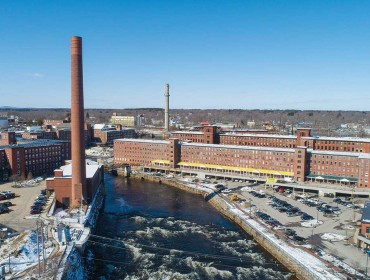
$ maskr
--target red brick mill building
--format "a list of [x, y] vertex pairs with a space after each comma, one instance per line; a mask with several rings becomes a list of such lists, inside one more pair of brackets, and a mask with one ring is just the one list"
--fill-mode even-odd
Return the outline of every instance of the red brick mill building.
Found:
[[17, 176], [21, 179], [34, 176], [41, 176], [53, 174], [54, 170], [55, 169], [64, 164], [65, 160], [69, 160], [71, 158], [70, 145], [70, 141], [65, 141], [45, 139], [31, 140], [33, 139], [16, 138], [15, 133], [13, 132], [2, 132], [0, 142], [0, 181], [7, 181], [12, 176]]
[[260, 134], [244, 134], [220, 133], [213, 127], [204, 126], [204, 132], [184, 132], [172, 133], [172, 138], [168, 140], [152, 140], [122, 139], [114, 141], [114, 162], [118, 165], [123, 164], [153, 166], [160, 166], [188, 170], [265, 178], [274, 178], [291, 179], [298, 182], [309, 181], [342, 185], [356, 186], [360, 188], [369, 188], [370, 184], [368, 178], [370, 170], [370, 139], [356, 138], [312, 137], [309, 129], [298, 129], [296, 136]]

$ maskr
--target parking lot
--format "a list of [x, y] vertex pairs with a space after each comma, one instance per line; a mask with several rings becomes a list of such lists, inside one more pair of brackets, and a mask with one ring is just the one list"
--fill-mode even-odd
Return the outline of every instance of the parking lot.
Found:
[[[276, 192], [270, 187], [251, 183], [241, 182], [227, 182], [217, 182], [226, 185], [228, 190], [223, 190], [223, 194], [231, 198], [236, 195], [249, 207], [249, 201], [252, 205], [252, 214], [257, 219], [264, 223], [273, 230], [280, 236], [295, 245], [310, 245], [316, 248], [325, 248], [325, 251], [337, 256], [346, 263], [356, 269], [366, 270], [366, 254], [361, 250], [355, 247], [351, 239], [353, 235], [356, 224], [361, 218], [361, 209], [354, 209], [341, 204], [334, 202], [334, 198], [324, 197], [312, 198], [312, 201], [317, 201], [317, 206], [309, 203], [304, 204], [301, 200], [294, 200], [295, 194], [289, 194]], [[324, 234], [331, 236], [339, 236], [348, 237], [344, 240], [340, 241], [323, 240], [322, 235]], [[315, 226], [311, 227], [306, 227], [302, 226], [302, 222], [310, 223], [310, 219], [313, 219]], [[325, 213], [325, 204], [332, 207], [335, 211]], [[303, 213], [310, 217], [307, 221], [303, 221], [301, 217]], [[286, 208], [296, 210], [298, 214], [286, 209], [280, 210], [280, 208]], [[278, 207], [274, 201], [283, 203]], [[318, 209], [318, 205], [323, 204], [324, 207]], [[264, 218], [256, 216], [265, 216], [262, 214], [267, 214]], [[317, 219], [320, 224], [316, 223]], [[257, 192], [253, 195], [253, 191]]]
[[4, 191], [8, 190], [13, 192], [17, 195], [14, 199], [0, 201], [0, 202], [11, 201], [13, 205], [9, 207], [9, 213], [0, 214], [0, 224], [5, 227], [7, 227], [15, 231], [21, 232], [25, 230], [35, 228], [36, 226], [36, 221], [34, 218], [24, 219], [30, 216], [30, 207], [34, 202], [35, 198], [39, 195], [41, 190], [45, 188], [45, 181], [43, 181], [32, 187], [18, 188], [12, 188], [13, 183], [0, 184], [0, 191]]

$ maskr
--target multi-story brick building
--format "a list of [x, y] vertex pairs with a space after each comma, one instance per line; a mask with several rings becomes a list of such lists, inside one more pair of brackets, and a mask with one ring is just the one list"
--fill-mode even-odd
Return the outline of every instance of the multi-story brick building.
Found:
[[64, 161], [70, 159], [70, 142], [65, 141], [42, 139], [37, 140], [23, 139], [16, 139], [14, 132], [4, 132], [1, 134], [2, 138], [0, 149], [0, 180], [7, 180], [10, 176], [15, 175], [25, 178], [30, 175], [35, 176], [45, 175], [53, 173], [54, 169], [62, 165]]
[[[132, 165], [159, 165], [184, 169], [221, 173], [228, 173], [266, 178], [290, 178], [296, 181], [309, 181], [349, 185], [356, 185], [360, 188], [370, 188], [368, 178], [370, 171], [370, 154], [362, 152], [348, 152], [332, 150], [314, 150], [305, 146], [295, 146], [303, 141], [299, 135], [293, 147], [271, 147], [263, 146], [263, 142], [257, 142], [258, 145], [229, 145], [186, 142], [179, 142], [177, 138], [166, 141], [123, 139], [114, 141], [114, 163], [119, 164], [126, 163]], [[285, 138], [289, 143], [293, 137]]]
[[[284, 148], [295, 148], [299, 146], [305, 146], [310, 149], [316, 150], [349, 152], [370, 153], [370, 139], [364, 138], [338, 137], [325, 137], [311, 136], [310, 128], [301, 128], [297, 129], [297, 135], [280, 135], [261, 133], [250, 133], [242, 134], [239, 132], [223, 132], [216, 129], [210, 129], [214, 126], [204, 126], [202, 130], [198, 131], [182, 131], [172, 132], [171, 136], [179, 139], [182, 141], [190, 141], [198, 143], [208, 143], [231, 145], [255, 146]], [[207, 139], [212, 139], [208, 142]]]
[[104, 145], [112, 145], [114, 140], [122, 138], [136, 138], [136, 132], [134, 129], [128, 128], [122, 128], [122, 125], [114, 125], [116, 126], [101, 124], [95, 124], [93, 127], [93, 134], [92, 136], [93, 142], [98, 143]]

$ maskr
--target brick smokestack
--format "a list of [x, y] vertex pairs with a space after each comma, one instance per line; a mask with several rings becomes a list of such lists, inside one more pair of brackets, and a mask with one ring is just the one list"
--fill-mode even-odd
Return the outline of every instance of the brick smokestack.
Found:
[[169, 130], [169, 95], [170, 97], [169, 92], [169, 85], [167, 82], [165, 92], [165, 131], [168, 132]]
[[86, 177], [85, 154], [84, 127], [84, 112], [83, 89], [83, 79], [82, 56], [82, 37], [73, 36], [71, 39], [71, 137], [72, 159], [72, 197], [71, 206], [74, 207], [79, 206], [82, 202], [82, 191], [86, 192]]

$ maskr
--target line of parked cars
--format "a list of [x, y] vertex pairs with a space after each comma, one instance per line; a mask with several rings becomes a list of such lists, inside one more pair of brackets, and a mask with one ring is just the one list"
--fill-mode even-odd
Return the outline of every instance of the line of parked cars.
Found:
[[266, 196], [266, 194], [262, 193], [252, 190], [248, 192], [255, 197], [260, 198], [265, 198]]
[[[10, 211], [9, 207], [13, 205], [11, 201], [6, 201], [1, 203], [0, 204], [0, 214], [7, 213], [11, 212]], [[7, 200], [15, 198], [15, 193], [14, 193], [10, 191], [4, 191], [0, 192], [0, 201]]]
[[304, 212], [299, 208], [292, 205], [286, 201], [280, 199], [276, 197], [271, 197], [271, 199], [268, 203], [271, 207], [283, 213], [284, 212], [286, 213], [288, 217], [300, 216], [303, 221], [313, 220], [314, 218], [310, 215]]
[[345, 201], [340, 198], [337, 198], [332, 201], [335, 203], [337, 203], [346, 207], [356, 209], [354, 210], [363, 209], [360, 206], [356, 205], [351, 202], [349, 202]]
[[32, 215], [41, 214], [47, 201], [46, 190], [41, 190], [41, 192], [35, 200], [32, 206], [31, 207], [30, 214]]
[[306, 239], [302, 237], [297, 235], [295, 230], [288, 228], [287, 227], [284, 231], [284, 234], [285, 236], [293, 241], [298, 244], [302, 244], [305, 243]]
[[255, 216], [256, 216], [262, 220], [267, 224], [271, 226], [271, 227], [276, 229], [280, 229], [284, 227], [279, 221], [273, 218], [269, 215], [263, 212], [259, 211], [257, 211], [256, 213], [255, 211]]

